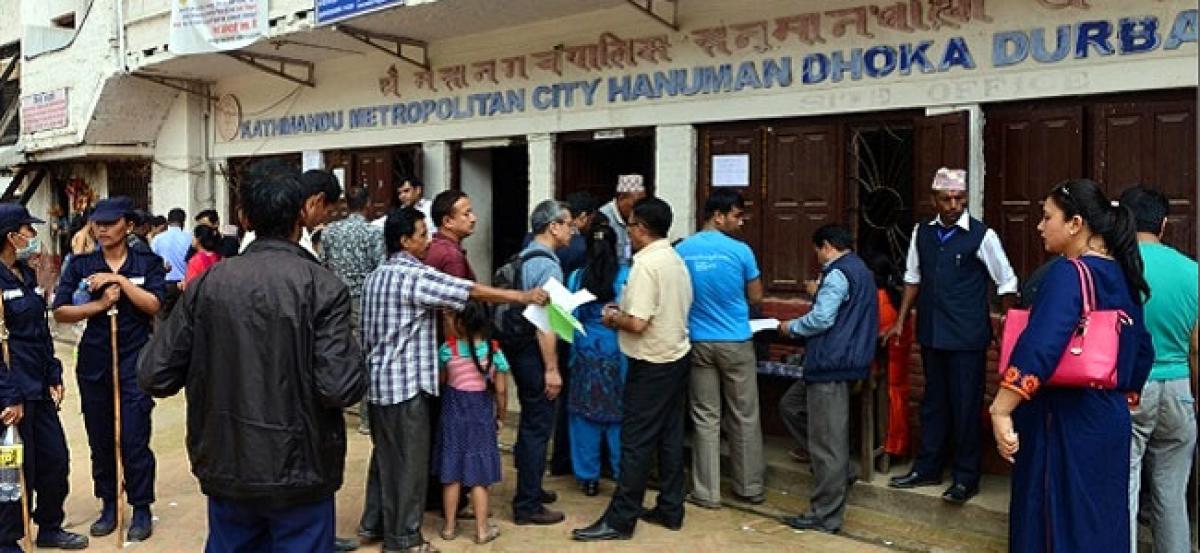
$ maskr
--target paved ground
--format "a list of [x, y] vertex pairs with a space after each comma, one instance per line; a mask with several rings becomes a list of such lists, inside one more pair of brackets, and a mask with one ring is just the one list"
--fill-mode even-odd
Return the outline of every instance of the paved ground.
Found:
[[[847, 538], [810, 532], [796, 532], [769, 518], [732, 509], [713, 511], [689, 508], [683, 531], [674, 532], [648, 525], [640, 525], [632, 542], [581, 544], [569, 541], [569, 530], [591, 523], [605, 508], [613, 483], [603, 482], [601, 496], [592, 499], [582, 495], [569, 477], [547, 478], [547, 488], [559, 492], [561, 500], [555, 507], [567, 513], [566, 523], [547, 528], [515, 527], [510, 523], [511, 513], [508, 503], [512, 496], [515, 474], [507, 467], [504, 482], [492, 489], [493, 508], [503, 536], [487, 546], [477, 546], [465, 538], [446, 543], [436, 536], [441, 517], [426, 515], [425, 536], [444, 551], [687, 551], [693, 553], [713, 551], [885, 551], [880, 547]], [[206, 503], [190, 470], [184, 448], [184, 399], [177, 397], [159, 402], [154, 412], [154, 432], [152, 443], [158, 462], [156, 524], [153, 537], [147, 542], [127, 546], [127, 551], [183, 552], [202, 551], [206, 532]], [[91, 494], [89, 454], [77, 397], [73, 389], [73, 348], [59, 344], [58, 353], [66, 366], [68, 394], [61, 414], [72, 455], [71, 489], [66, 509], [68, 529], [84, 533], [98, 514], [99, 503]], [[361, 509], [369, 441], [351, 430], [345, 484], [338, 496], [338, 531], [343, 536], [353, 535]], [[91, 551], [117, 551], [115, 536], [92, 540]], [[473, 531], [468, 523], [460, 521], [460, 529], [467, 537]], [[377, 551], [379, 546], [363, 547], [359, 551]], [[501, 441], [511, 444], [512, 434], [506, 434]], [[511, 466], [511, 456], [505, 455], [505, 464]]]

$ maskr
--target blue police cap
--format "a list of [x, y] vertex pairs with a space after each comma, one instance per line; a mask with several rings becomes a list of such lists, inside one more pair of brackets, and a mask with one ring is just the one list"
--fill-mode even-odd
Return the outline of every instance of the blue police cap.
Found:
[[88, 220], [98, 223], [113, 223], [132, 214], [135, 209], [133, 201], [129, 197], [121, 196], [100, 200]]
[[32, 216], [26, 208], [18, 203], [0, 203], [0, 231], [9, 232], [14, 231], [26, 224], [40, 224], [45, 221]]

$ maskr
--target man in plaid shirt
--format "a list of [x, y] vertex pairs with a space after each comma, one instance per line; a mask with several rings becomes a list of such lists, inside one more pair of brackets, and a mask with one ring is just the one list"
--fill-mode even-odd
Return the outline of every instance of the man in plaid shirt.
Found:
[[364, 281], [362, 304], [362, 335], [371, 379], [367, 397], [374, 447], [369, 471], [366, 502], [358, 534], [367, 541], [383, 540], [384, 551], [438, 551], [422, 538], [420, 529], [427, 487], [431, 440], [430, 422], [431, 398], [438, 394], [438, 376], [436, 320], [440, 309], [462, 310], [468, 300], [501, 303], [546, 304], [549, 296], [541, 289], [522, 291], [493, 288], [442, 273], [420, 262], [429, 246], [423, 215], [411, 207], [389, 213], [383, 230], [389, 258]]

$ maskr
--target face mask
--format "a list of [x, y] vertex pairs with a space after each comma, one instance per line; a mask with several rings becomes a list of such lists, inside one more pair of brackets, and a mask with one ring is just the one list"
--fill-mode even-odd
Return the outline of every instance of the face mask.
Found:
[[16, 252], [18, 260], [27, 260], [40, 251], [40, 243], [38, 237], [33, 237], [35, 238], [27, 239], [27, 245], [23, 248], [18, 248]]

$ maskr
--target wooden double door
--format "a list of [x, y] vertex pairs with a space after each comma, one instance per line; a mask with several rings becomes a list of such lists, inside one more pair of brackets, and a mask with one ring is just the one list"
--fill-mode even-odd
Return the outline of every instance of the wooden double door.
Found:
[[1194, 90], [1069, 99], [1055, 102], [1026, 102], [986, 107], [986, 188], [987, 222], [998, 231], [1018, 276], [1026, 277], [1047, 259], [1037, 227], [1040, 220], [1044, 198], [1055, 184], [1070, 178], [1087, 177], [1099, 183], [1109, 198], [1115, 200], [1126, 187], [1140, 184], [1157, 189], [1168, 197], [1171, 206], [1164, 242], [1195, 257], [1196, 147], [1196, 96]]
[[325, 153], [326, 166], [332, 170], [341, 169], [344, 179], [345, 192], [348, 195], [366, 187], [370, 194], [370, 214], [372, 218], [385, 215], [397, 202], [397, 188], [408, 178], [421, 175], [421, 165], [422, 151], [420, 145], [405, 145], [384, 148], [361, 150], [342, 150]]
[[713, 188], [713, 165], [715, 156], [746, 156], [748, 165], [748, 184], [738, 188], [747, 202], [747, 217], [742, 236], [758, 256], [766, 289], [772, 296], [787, 296], [799, 293], [805, 280], [815, 278], [820, 269], [811, 246], [811, 236], [818, 227], [830, 223], [847, 224], [858, 238], [858, 250], [869, 255], [886, 255], [898, 271], [915, 221], [929, 214], [928, 184], [939, 166], [965, 167], [967, 162], [968, 122], [965, 112], [929, 117], [917, 112], [899, 112], [850, 117], [801, 119], [719, 125], [701, 128], [697, 194], [700, 217], [705, 200]]

